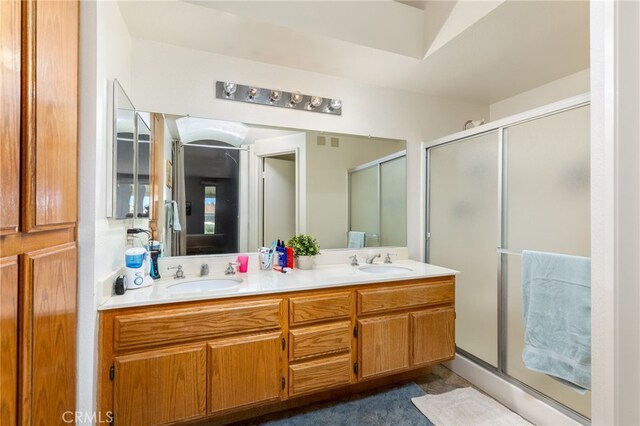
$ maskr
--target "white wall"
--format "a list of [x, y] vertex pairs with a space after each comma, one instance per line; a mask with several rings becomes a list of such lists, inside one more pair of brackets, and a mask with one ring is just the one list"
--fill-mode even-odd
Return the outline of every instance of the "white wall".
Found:
[[529, 110], [574, 96], [589, 92], [590, 88], [590, 70], [586, 69], [557, 80], [494, 103], [490, 104], [490, 114], [489, 119], [492, 121]]
[[[412, 259], [422, 259], [421, 242], [423, 238], [423, 205], [424, 183], [420, 173], [421, 152], [419, 142], [458, 131], [468, 117], [489, 116], [488, 105], [441, 99], [409, 92], [377, 87], [342, 78], [276, 66], [148, 41], [133, 40], [133, 87], [132, 100], [139, 109], [150, 111], [245, 122], [283, 127], [401, 139], [407, 140], [408, 174], [408, 244]], [[342, 98], [344, 112], [341, 117], [215, 99], [215, 80], [252, 84], [267, 88], [271, 87], [328, 97]]]
[[80, 9], [80, 45], [79, 182], [79, 213], [78, 236], [79, 255], [78, 306], [78, 335], [77, 410], [91, 414], [95, 408], [95, 361], [97, 349], [97, 307], [102, 289], [98, 288], [98, 282], [123, 265], [124, 261], [122, 254], [126, 239], [124, 222], [106, 219], [106, 185], [108, 149], [110, 142], [107, 135], [108, 125], [107, 79], [118, 78], [126, 91], [131, 91], [131, 41], [116, 2], [82, 2]]

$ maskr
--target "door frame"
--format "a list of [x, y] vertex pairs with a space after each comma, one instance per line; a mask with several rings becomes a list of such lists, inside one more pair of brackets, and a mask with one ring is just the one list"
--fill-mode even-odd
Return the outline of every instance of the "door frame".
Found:
[[301, 190], [300, 189], [300, 184], [299, 149], [296, 148], [291, 150], [275, 153], [273, 152], [266, 154], [257, 155], [259, 169], [258, 174], [258, 238], [258, 242], [260, 245], [264, 245], [264, 183], [265, 178], [264, 174], [265, 160], [268, 158], [273, 158], [288, 154], [293, 154], [295, 158], [295, 187], [294, 192], [295, 202], [295, 223], [294, 230], [295, 234], [300, 234], [300, 204], [299, 199]]
[[[507, 374], [502, 368], [506, 365], [506, 301], [507, 295], [505, 287], [506, 279], [504, 275], [506, 271], [502, 266], [507, 255], [518, 254], [512, 251], [503, 249], [505, 241], [506, 231], [503, 218], [504, 200], [504, 158], [505, 140], [504, 136], [507, 128], [520, 124], [590, 105], [592, 100], [590, 94], [586, 93], [511, 116], [471, 129], [436, 139], [430, 142], [421, 142], [422, 168], [426, 184], [424, 204], [425, 217], [425, 235], [421, 242], [421, 248], [424, 255], [424, 262], [429, 263], [430, 218], [429, 213], [431, 148], [452, 144], [473, 137], [497, 131], [498, 155], [498, 230], [499, 234], [496, 239], [496, 255], [500, 256], [497, 261], [498, 335], [497, 343], [498, 347], [498, 363], [496, 367], [457, 347], [456, 351], [458, 358], [449, 364], [452, 369], [464, 376], [462, 370], [469, 371], [469, 367], [463, 364], [469, 362], [488, 373], [496, 376], [512, 386], [555, 409], [564, 415], [580, 423], [590, 422], [587, 418], [567, 407], [554, 399]], [[504, 403], [513, 408], [520, 405], [516, 399], [512, 399]], [[482, 377], [483, 382], [487, 382], [491, 379]], [[501, 390], [494, 390], [495, 393], [501, 393]]]
[[[459, 140], [495, 131], [498, 131], [501, 143], [504, 128], [509, 127], [538, 119], [565, 111], [585, 106], [590, 104], [590, 93], [585, 93], [521, 113], [517, 114], [498, 120], [467, 130], [459, 132], [426, 142], [421, 142], [421, 170], [424, 174], [426, 185], [425, 196], [423, 206], [425, 214], [425, 234], [421, 240], [421, 252], [424, 253], [423, 261], [428, 262], [429, 258], [429, 196], [430, 184], [429, 177], [430, 149], [435, 147], [453, 143]], [[502, 169], [500, 164], [499, 177], [502, 173]], [[498, 189], [500, 195], [502, 191], [501, 186]]]

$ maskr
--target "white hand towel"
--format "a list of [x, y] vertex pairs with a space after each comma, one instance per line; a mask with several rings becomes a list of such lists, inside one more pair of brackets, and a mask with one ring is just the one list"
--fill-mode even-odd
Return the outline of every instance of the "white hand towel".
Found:
[[179, 220], [179, 216], [178, 205], [176, 201], [172, 201], [173, 213], [173, 230], [177, 231], [181, 231], [181, 225]]

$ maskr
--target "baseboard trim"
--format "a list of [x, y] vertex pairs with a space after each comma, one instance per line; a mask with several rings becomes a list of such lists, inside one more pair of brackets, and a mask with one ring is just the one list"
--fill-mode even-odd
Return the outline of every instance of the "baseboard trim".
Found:
[[505, 380], [478, 365], [460, 354], [456, 354], [456, 358], [444, 364], [451, 370], [465, 379], [532, 423], [539, 426], [574, 425], [581, 425], [578, 422]]

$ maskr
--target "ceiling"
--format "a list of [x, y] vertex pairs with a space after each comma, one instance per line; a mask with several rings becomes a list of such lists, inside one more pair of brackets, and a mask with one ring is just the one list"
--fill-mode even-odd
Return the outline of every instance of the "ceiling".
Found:
[[358, 0], [317, 1], [313, 0], [278, 1], [126, 1], [118, 3], [132, 37], [166, 43], [214, 53], [347, 78], [379, 86], [418, 92], [434, 96], [488, 103], [495, 102], [589, 67], [589, 6], [587, 1], [422, 1]]

